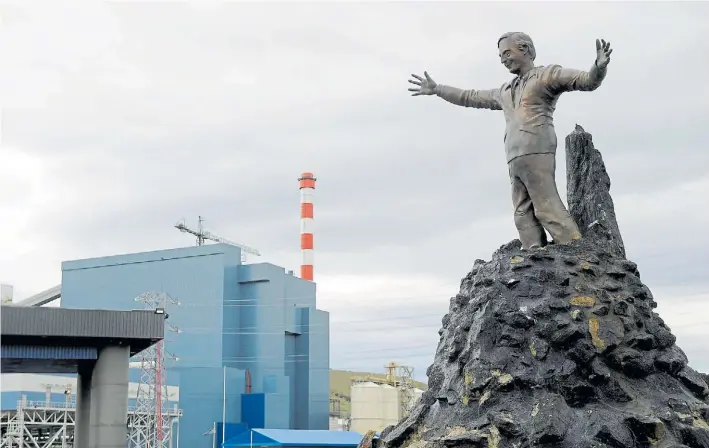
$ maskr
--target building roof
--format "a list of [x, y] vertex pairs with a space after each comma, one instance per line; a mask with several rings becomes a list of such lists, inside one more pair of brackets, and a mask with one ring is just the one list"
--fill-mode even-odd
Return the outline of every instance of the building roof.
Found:
[[224, 443], [223, 447], [227, 448], [238, 447], [247, 447], [251, 446], [258, 447], [275, 447], [279, 446], [284, 447], [356, 447], [362, 439], [363, 435], [354, 431], [305, 430], [277, 429], [254, 429], [250, 431], [248, 430], [229, 440]]
[[0, 331], [2, 338], [2, 373], [74, 373], [79, 360], [96, 359], [98, 350], [110, 345], [129, 345], [131, 356], [136, 354], [164, 338], [165, 314], [158, 314], [150, 310], [126, 311], [69, 309], [49, 307], [30, 307], [2, 306]]

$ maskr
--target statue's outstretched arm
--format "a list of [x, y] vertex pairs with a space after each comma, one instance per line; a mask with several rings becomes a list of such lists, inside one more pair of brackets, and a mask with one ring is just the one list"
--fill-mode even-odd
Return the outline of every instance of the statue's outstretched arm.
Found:
[[552, 65], [547, 67], [543, 76], [551, 93], [558, 94], [569, 91], [592, 91], [600, 87], [606, 75], [611, 53], [610, 43], [603, 40], [596, 40], [596, 47], [597, 57], [589, 71], [564, 68], [558, 65]]
[[465, 107], [469, 107], [482, 109], [501, 110], [500, 89], [482, 90], [464, 90], [459, 88], [438, 84], [434, 90], [435, 94], [441, 98], [453, 104]]
[[465, 90], [454, 87], [437, 84], [425, 71], [423, 77], [412, 74], [413, 79], [408, 82], [418, 87], [412, 87], [408, 89], [412, 94], [412, 96], [427, 95], [436, 95], [449, 102], [460, 106], [496, 110], [501, 110], [501, 100], [500, 89], [486, 90]]
[[547, 67], [546, 72], [547, 84], [551, 92], [555, 94], [572, 91], [592, 91], [597, 89], [602, 83], [606, 75], [606, 69], [600, 69], [594, 64], [589, 71], [584, 71], [575, 69], [565, 68], [558, 65], [554, 65]]

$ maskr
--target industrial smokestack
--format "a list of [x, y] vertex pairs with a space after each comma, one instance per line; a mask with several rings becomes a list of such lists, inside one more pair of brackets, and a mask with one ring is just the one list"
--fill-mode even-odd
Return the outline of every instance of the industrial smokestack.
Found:
[[301, 276], [302, 279], [313, 281], [313, 267], [314, 263], [313, 244], [313, 226], [314, 222], [313, 205], [313, 199], [316, 180], [313, 174], [306, 172], [298, 179], [301, 196], [301, 249], [302, 253]]

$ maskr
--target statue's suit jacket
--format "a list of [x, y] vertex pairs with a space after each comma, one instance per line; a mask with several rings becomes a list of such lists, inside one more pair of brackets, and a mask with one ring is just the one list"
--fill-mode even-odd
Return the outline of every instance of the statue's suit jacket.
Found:
[[535, 67], [521, 77], [515, 77], [512, 81], [504, 83], [500, 88], [489, 90], [466, 90], [444, 85], [437, 85], [435, 91], [438, 96], [449, 102], [460, 106], [496, 110], [503, 110], [506, 122], [506, 127], [504, 140], [507, 162], [525, 154], [556, 153], [557, 139], [553, 123], [553, 114], [560, 94], [569, 91], [592, 91], [599, 87], [605, 76], [605, 70], [594, 70], [593, 73], [579, 70], [564, 68], [558, 65]]

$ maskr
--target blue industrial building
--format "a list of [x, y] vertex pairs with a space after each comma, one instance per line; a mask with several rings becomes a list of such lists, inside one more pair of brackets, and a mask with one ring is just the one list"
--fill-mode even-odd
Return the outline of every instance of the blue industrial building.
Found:
[[[177, 360], [166, 360], [167, 384], [179, 387], [179, 405], [183, 412], [179, 425], [179, 439], [183, 446], [211, 448], [213, 438], [203, 436], [223, 421], [248, 428], [328, 430], [329, 394], [329, 314], [316, 308], [316, 284], [296, 277], [282, 268], [268, 263], [242, 264], [240, 248], [224, 244], [215, 244], [159, 251], [62, 262], [61, 306], [69, 308], [92, 308], [122, 310], [141, 308], [133, 299], [147, 292], [164, 292], [180, 304], [167, 306], [168, 321], [177, 331], [166, 331], [165, 350]], [[130, 380], [137, 383], [139, 371], [133, 371]]]

